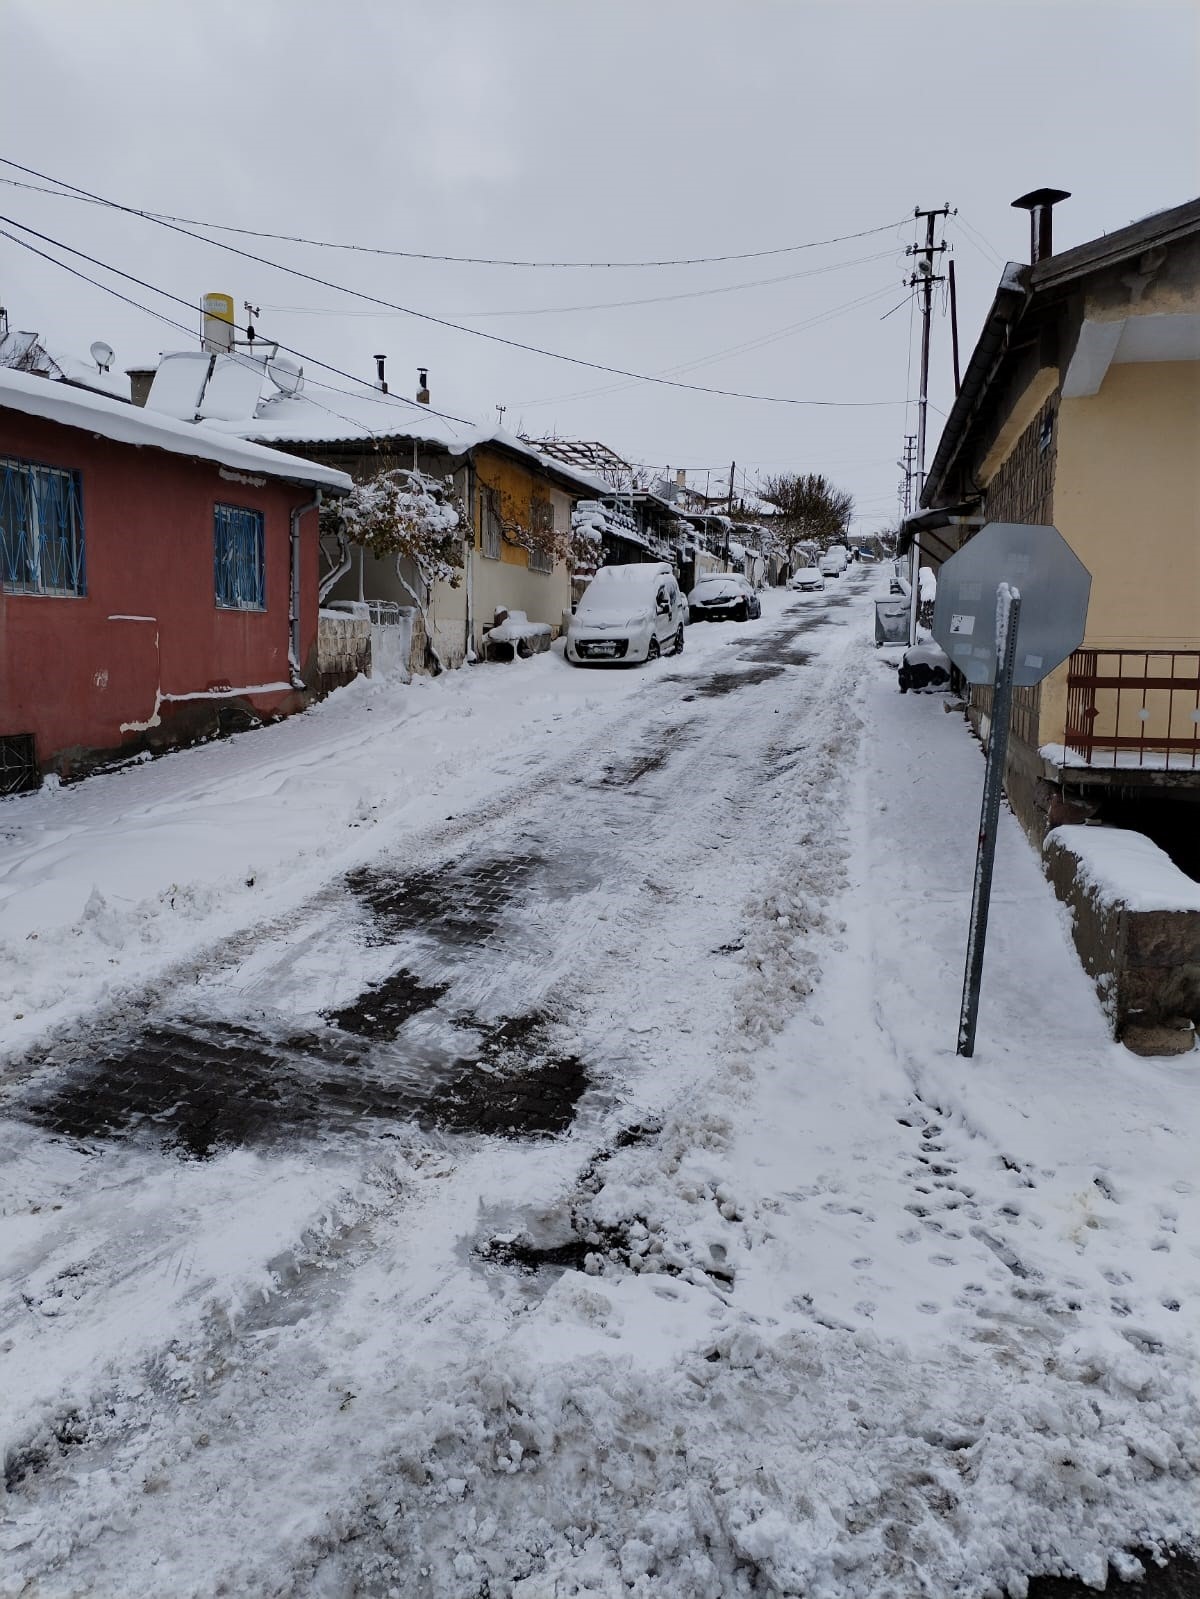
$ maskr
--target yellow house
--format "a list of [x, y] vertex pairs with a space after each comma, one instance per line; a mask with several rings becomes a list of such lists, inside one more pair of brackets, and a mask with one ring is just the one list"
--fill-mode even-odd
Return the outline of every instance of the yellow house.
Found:
[[500, 611], [523, 611], [531, 621], [548, 623], [556, 636], [571, 605], [571, 577], [567, 554], [573, 504], [596, 491], [594, 485], [500, 431], [471, 448], [468, 478], [468, 504], [473, 525], [473, 547], [467, 569], [464, 596], [474, 651], [481, 652], [484, 632]]
[[[1148, 832], [1183, 863], [1195, 825], [1200, 799], [1200, 199], [1171, 209], [1055, 255], [1048, 227], [1050, 203], [1043, 205], [1031, 264], [1007, 266], [932, 462], [922, 493], [921, 544], [930, 565], [989, 520], [1053, 524], [1093, 575], [1085, 644], [1039, 687], [1015, 691], [1007, 788], [1013, 808], [1036, 840], [1060, 821], [1096, 816]], [[985, 729], [991, 693], [974, 692], [972, 716]]]
[[558, 634], [572, 602], [568, 555], [572, 510], [579, 500], [593, 497], [604, 486], [499, 429], [485, 432], [384, 390], [327, 399], [306, 390], [261, 401], [251, 419], [222, 425], [230, 431], [345, 470], [358, 483], [384, 472], [416, 470], [448, 488], [465, 513], [460, 570], [453, 581], [436, 581], [428, 594], [411, 562], [391, 556], [376, 557], [360, 547], [325, 548], [326, 566], [319, 586], [322, 604], [369, 616], [376, 667], [395, 660], [414, 671], [455, 667], [482, 654], [483, 635], [500, 611], [520, 611]]

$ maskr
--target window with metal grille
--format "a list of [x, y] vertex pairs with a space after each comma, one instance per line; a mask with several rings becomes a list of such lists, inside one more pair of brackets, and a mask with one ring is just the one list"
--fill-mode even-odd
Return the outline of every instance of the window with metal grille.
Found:
[[264, 537], [264, 517], [260, 511], [218, 503], [214, 509], [214, 576], [217, 607], [247, 610], [265, 610]]
[[482, 535], [482, 554], [487, 558], [499, 560], [501, 556], [501, 521], [499, 513], [498, 493], [494, 488], [484, 488], [483, 495]]
[[0, 458], [0, 579], [6, 592], [77, 597], [85, 595], [84, 531], [79, 473], [10, 458]]
[[31, 734], [0, 736], [0, 796], [30, 791], [41, 786], [41, 774], [37, 763], [34, 738]]

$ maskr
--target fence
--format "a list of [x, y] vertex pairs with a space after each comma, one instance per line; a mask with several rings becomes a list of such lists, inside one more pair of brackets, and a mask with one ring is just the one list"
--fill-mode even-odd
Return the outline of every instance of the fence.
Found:
[[1091, 765], [1197, 770], [1200, 765], [1200, 650], [1157, 651], [1124, 649], [1075, 651], [1068, 665], [1065, 743], [1068, 749]]

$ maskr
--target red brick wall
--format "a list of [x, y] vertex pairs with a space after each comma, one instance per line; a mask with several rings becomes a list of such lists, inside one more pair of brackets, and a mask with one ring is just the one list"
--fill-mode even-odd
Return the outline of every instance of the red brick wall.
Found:
[[[94, 437], [82, 430], [0, 409], [0, 454], [80, 472], [85, 537], [86, 597], [66, 598], [0, 593], [0, 735], [34, 733], [41, 766], [69, 770], [85, 751], [108, 751], [145, 741], [140, 730], [122, 725], [160, 721], [145, 732], [146, 741], [168, 742], [214, 720], [215, 708], [229, 705], [230, 697], [158, 703], [158, 696], [202, 695], [218, 687], [242, 688], [289, 681], [289, 513], [314, 497], [311, 490], [270, 480], [259, 486], [223, 478], [217, 465]], [[264, 513], [265, 612], [218, 610], [214, 599], [213, 512], [218, 501], [258, 510]], [[314, 668], [317, 619], [317, 517], [315, 511], [302, 519], [301, 667]], [[304, 695], [286, 689], [242, 697], [257, 712], [288, 712], [303, 703]], [[150, 622], [114, 620], [127, 615], [154, 618]]]

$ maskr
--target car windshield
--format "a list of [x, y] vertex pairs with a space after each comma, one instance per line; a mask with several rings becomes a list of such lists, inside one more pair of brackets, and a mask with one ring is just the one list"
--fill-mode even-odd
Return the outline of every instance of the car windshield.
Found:
[[703, 578], [697, 586], [697, 591], [705, 596], [711, 596], [740, 593], [742, 588], [742, 579], [731, 576]]
[[635, 581], [612, 581], [600, 583], [592, 582], [576, 606], [576, 615], [593, 620], [598, 618], [624, 620], [643, 612], [652, 611], [655, 606], [656, 587]]

